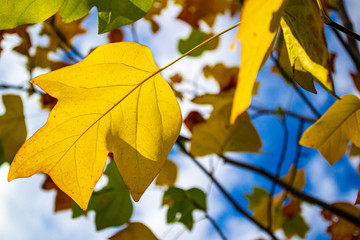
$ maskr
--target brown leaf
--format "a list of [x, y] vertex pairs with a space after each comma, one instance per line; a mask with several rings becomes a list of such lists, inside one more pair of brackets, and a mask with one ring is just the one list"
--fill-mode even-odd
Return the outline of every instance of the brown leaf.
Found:
[[115, 29], [111, 31], [110, 31], [108, 35], [107, 36], [110, 43], [119, 42], [123, 41], [124, 37], [123, 31], [120, 29]]
[[[325, 219], [325, 220], [330, 221], [330, 225], [328, 226], [327, 231], [331, 236], [331, 240], [347, 240], [360, 239], [360, 228], [352, 223], [342, 218], [338, 217], [334, 215], [330, 212], [326, 210], [322, 210], [321, 214], [322, 214]], [[350, 213], [355, 216], [359, 218], [360, 216], [360, 210], [355, 206], [349, 203], [345, 202], [337, 202], [331, 205], [342, 209], [345, 211]]]
[[178, 73], [176, 73], [176, 74], [170, 77], [170, 79], [172, 83], [172, 84], [181, 83], [183, 79], [182, 75]]
[[65, 210], [73, 208], [72, 207], [73, 202], [71, 198], [58, 188], [49, 176], [47, 176], [42, 186], [42, 189], [47, 190], [55, 189], [56, 191], [55, 208], [54, 212]]
[[203, 69], [204, 76], [207, 78], [212, 77], [218, 82], [221, 91], [226, 91], [236, 87], [237, 80], [239, 69], [238, 67], [228, 67], [226, 66], [222, 63], [217, 63], [216, 65], [212, 66], [206, 65]]
[[350, 75], [357, 90], [360, 91], [360, 80], [357, 74], [352, 72], [350, 72]]
[[185, 119], [184, 122], [186, 127], [192, 132], [193, 127], [197, 124], [202, 122], [205, 121], [201, 114], [199, 112], [195, 111], [191, 111]]
[[301, 209], [299, 201], [295, 199], [292, 199], [289, 204], [286, 205], [282, 210], [283, 214], [287, 219], [291, 219], [292, 218], [296, 215], [301, 213]]
[[153, 18], [161, 14], [162, 10], [167, 8], [167, 0], [155, 0], [153, 4], [153, 6], [151, 10], [145, 15], [144, 19], [150, 22], [153, 33], [156, 33], [160, 28], [159, 24]]
[[359, 189], [357, 197], [355, 203], [355, 205], [360, 204], [360, 186]]
[[199, 22], [202, 20], [207, 23], [208, 27], [212, 27], [218, 14], [224, 14], [226, 6], [226, 0], [185, 0], [182, 10], [177, 18], [186, 22], [194, 28], [199, 29]]
[[53, 97], [46, 93], [47, 94], [42, 94], [40, 98], [41, 105], [42, 109], [52, 110], [55, 105], [56, 105], [57, 101], [57, 99]]

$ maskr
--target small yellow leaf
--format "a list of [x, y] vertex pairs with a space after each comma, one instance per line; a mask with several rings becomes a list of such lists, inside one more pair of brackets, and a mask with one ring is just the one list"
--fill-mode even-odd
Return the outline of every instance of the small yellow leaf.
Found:
[[[311, 76], [306, 75], [307, 72], [311, 74], [317, 82], [323, 86], [329, 92], [334, 95], [334, 90], [330, 66], [330, 55], [327, 48], [324, 31], [324, 24], [319, 13], [318, 7], [316, 5], [313, 0], [289, 0], [280, 23], [282, 28], [290, 61], [294, 71], [294, 80], [306, 89], [311, 89], [313, 93], [315, 90], [309, 81], [312, 81]], [[306, 83], [303, 79], [309, 79]]]
[[59, 188], [71, 197], [81, 208], [86, 209], [95, 185], [103, 171], [108, 153], [112, 151], [117, 166], [135, 201], [137, 201], [160, 170], [179, 134], [181, 125], [181, 115], [179, 106], [170, 87], [158, 72], [158, 68], [154, 63], [150, 49], [137, 43], [127, 42], [122, 42], [102, 45], [81, 62], [38, 77], [31, 81], [59, 100], [49, 115], [47, 123], [30, 138], [21, 148], [17, 154], [10, 168], [8, 179], [28, 177], [38, 172], [48, 173]]
[[173, 186], [175, 183], [177, 176], [178, 169], [176, 164], [172, 161], [168, 159], [167, 159], [164, 164], [160, 172], [155, 181], [155, 184], [161, 186], [165, 185], [166, 186]]
[[234, 125], [236, 118], [246, 110], [250, 104], [253, 87], [257, 73], [270, 55], [278, 29], [283, 10], [286, 4], [287, 0], [276, 0], [272, 1], [264, 0], [246, 0], [243, 5], [241, 12], [239, 31], [238, 36], [241, 43], [241, 64], [238, 81], [235, 94], [230, 121]]
[[[26, 139], [27, 133], [24, 114], [23, 111], [23, 104], [20, 96], [14, 95], [3, 95], [2, 97], [4, 105], [6, 111], [4, 115], [0, 116], [0, 148], [3, 148], [4, 154], [4, 160], [10, 162], [20, 147]], [[1, 156], [0, 157], [0, 165], [1, 163]]]
[[342, 157], [346, 152], [349, 141], [352, 141], [356, 146], [360, 146], [360, 131], [359, 127], [360, 107], [360, 99], [354, 95], [345, 95], [335, 102], [319, 120], [305, 131], [299, 143], [300, 144], [307, 147], [316, 148], [328, 162], [331, 166]]
[[157, 238], [148, 227], [143, 224], [139, 222], [132, 222], [134, 223], [129, 223], [127, 227], [109, 238], [109, 240], [157, 240]]

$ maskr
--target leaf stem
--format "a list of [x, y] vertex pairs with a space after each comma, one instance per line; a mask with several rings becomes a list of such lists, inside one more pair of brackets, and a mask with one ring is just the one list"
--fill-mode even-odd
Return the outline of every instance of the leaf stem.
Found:
[[185, 53], [184, 54], [173, 61], [160, 69], [159, 69], [157, 73], [158, 73], [164, 70], [177, 62], [183, 58], [188, 55], [192, 52], [204, 45], [216, 38], [229, 31], [235, 28], [240, 25], [240, 22], [239, 22], [234, 25], [213, 36], [204, 41]]
[[320, 14], [325, 24], [329, 25], [329, 26], [342, 32], [350, 36], [358, 41], [360, 41], [360, 35], [359, 35], [347, 28], [332, 21], [328, 16], [322, 5], [321, 0], [316, 0], [318, 6], [320, 11]]

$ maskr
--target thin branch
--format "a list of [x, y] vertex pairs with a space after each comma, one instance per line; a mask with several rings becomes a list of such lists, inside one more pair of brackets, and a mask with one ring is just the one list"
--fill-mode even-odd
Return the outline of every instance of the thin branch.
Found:
[[227, 239], [221, 229], [217, 224], [213, 218], [206, 212], [205, 213], [205, 218], [209, 220], [209, 221], [212, 225], [214, 228], [218, 233], [221, 238], [221, 239], [225, 240]]
[[41, 91], [34, 88], [21, 86], [16, 85], [0, 84], [0, 89], [8, 89], [19, 90], [24, 91], [30, 93], [42, 93]]
[[287, 183], [275, 177], [275, 176], [263, 169], [246, 163], [233, 160], [228, 158], [224, 156], [220, 156], [224, 159], [224, 162], [232, 165], [252, 171], [257, 173], [263, 176], [276, 183], [285, 189], [293, 195], [309, 203], [317, 205], [333, 213], [339, 217], [341, 217], [347, 220], [355, 225], [360, 227], [360, 218], [351, 214], [351, 213], [345, 211], [332, 205], [326, 203], [316, 198], [302, 192], [296, 189]]
[[[302, 135], [303, 130], [304, 122], [303, 120], [300, 120], [300, 122], [297, 133], [296, 140], [296, 147], [293, 164], [295, 165], [290, 173], [290, 177], [289, 184], [292, 188], [295, 181], [298, 167], [298, 163], [300, 159], [301, 153], [301, 147], [303, 147], [299, 144], [297, 143], [299, 142]], [[288, 192], [285, 188], [285, 193], [282, 198], [282, 199], [279, 204], [280, 205], [284, 202], [287, 197], [288, 193]]]
[[337, 38], [343, 46], [348, 53], [351, 58], [352, 59], [357, 70], [358, 74], [360, 74], [360, 59], [357, 58], [357, 57], [351, 48], [349, 44], [345, 42], [345, 41], [341, 35], [336, 29], [332, 28], [331, 28], [333, 32]]
[[322, 5], [321, 0], [316, 0], [318, 6], [320, 11], [320, 14], [325, 24], [329, 25], [329, 26], [338, 30], [350, 36], [358, 41], [360, 41], [360, 35], [357, 34], [353, 31], [347, 28], [332, 21], [328, 16]]
[[[284, 137], [283, 138], [283, 142], [280, 157], [277, 166], [275, 177], [278, 179], [280, 179], [280, 174], [283, 163], [285, 159], [286, 152], [288, 145], [288, 137], [289, 135], [285, 120], [283, 117], [282, 121], [283, 133]], [[272, 212], [273, 196], [275, 192], [276, 186], [276, 182], [273, 182], [270, 192], [269, 196], [268, 207], [268, 228], [271, 229], [272, 225]]]
[[[76, 48], [75, 49], [72, 45], [66, 38], [63, 34], [55, 25], [55, 18], [53, 17], [51, 21], [50, 25], [53, 29], [55, 32], [55, 33], [59, 38], [65, 45], [68, 48], [81, 60], [85, 58], [84, 57]], [[63, 50], [66, 52], [68, 52], [65, 49]], [[75, 59], [72, 60], [76, 61]]]
[[271, 58], [274, 62], [276, 66], [279, 70], [281, 74], [288, 82], [292, 83], [292, 85], [294, 88], [294, 89], [300, 96], [306, 104], [311, 110], [318, 119], [319, 117], [320, 119], [321, 115], [316, 109], [310, 101], [299, 88], [298, 89], [297, 83], [295, 83], [292, 77], [288, 75], [279, 62], [273, 54], [271, 54]]
[[285, 110], [281, 109], [280, 111], [276, 110], [269, 109], [258, 106], [252, 104], [249, 108], [257, 111], [257, 113], [273, 114], [277, 115], [279, 114], [291, 116], [299, 119], [303, 121], [310, 122], [316, 122], [317, 120], [316, 118], [306, 117], [299, 114], [298, 113], [287, 110]]
[[178, 137], [177, 143], [180, 149], [199, 167], [202, 172], [206, 174], [213, 182], [224, 196], [233, 206], [237, 211], [243, 215], [249, 220], [259, 227], [261, 229], [267, 233], [271, 238], [276, 240], [277, 239], [275, 235], [258, 221], [254, 218], [235, 202], [235, 201], [220, 183], [215, 179], [213, 175], [208, 172], [195, 158], [193, 155], [188, 152], [183, 144], [181, 137], [180, 136], [180, 140]]

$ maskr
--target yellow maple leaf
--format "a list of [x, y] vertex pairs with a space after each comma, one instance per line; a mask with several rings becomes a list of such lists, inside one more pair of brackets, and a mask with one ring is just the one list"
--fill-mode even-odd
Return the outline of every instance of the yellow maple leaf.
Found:
[[236, 119], [236, 118], [246, 110], [250, 104], [253, 87], [257, 73], [270, 55], [278, 29], [283, 10], [286, 4], [287, 0], [276, 0], [272, 1], [264, 0], [246, 0], [243, 5], [240, 18], [240, 23], [238, 35], [241, 43], [241, 64], [238, 81], [235, 94], [230, 121], [233, 125]]
[[319, 120], [305, 131], [300, 140], [299, 144], [307, 147], [316, 148], [327, 161], [332, 165], [342, 157], [346, 152], [349, 141], [352, 141], [356, 146], [360, 146], [360, 131], [359, 127], [360, 107], [360, 99], [354, 95], [345, 95], [335, 102]]
[[39, 130], [21, 147], [12, 164], [8, 176], [9, 180], [22, 177], [28, 177], [38, 172], [48, 173], [58, 187], [76, 201], [81, 208], [86, 209], [95, 185], [103, 171], [108, 153], [112, 151], [117, 166], [135, 201], [139, 199], [147, 187], [159, 172], [179, 134], [181, 125], [181, 115], [179, 106], [170, 87], [159, 73], [159, 69], [154, 62], [150, 49], [137, 43], [123, 42], [102, 45], [81, 62], [35, 78], [31, 81], [59, 100], [49, 116], [47, 123]]

